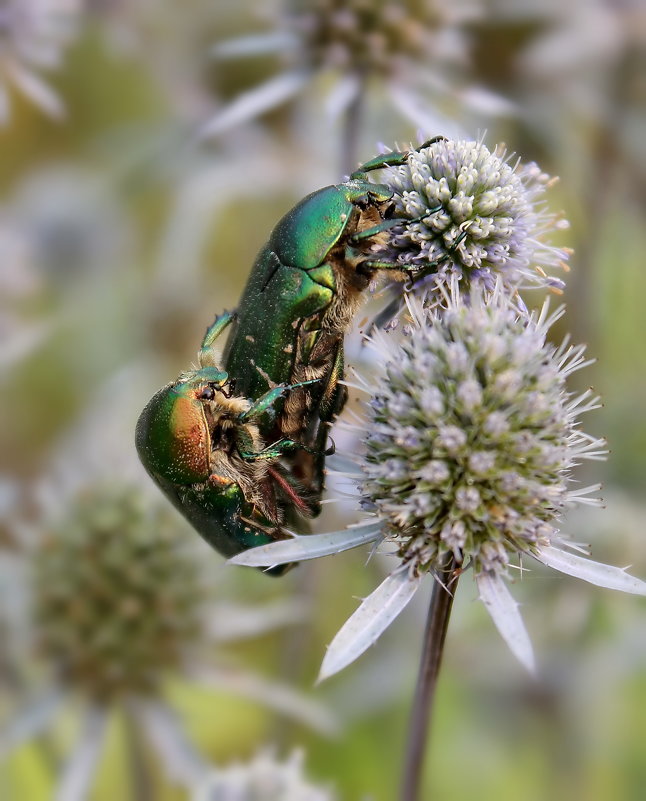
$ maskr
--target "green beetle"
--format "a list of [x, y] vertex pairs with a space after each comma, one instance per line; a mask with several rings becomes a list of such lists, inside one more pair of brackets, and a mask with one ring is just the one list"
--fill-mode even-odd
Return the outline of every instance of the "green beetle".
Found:
[[[405, 278], [407, 269], [388, 256], [387, 231], [407, 222], [391, 218], [393, 193], [388, 186], [369, 182], [368, 172], [406, 162], [408, 151], [391, 153], [371, 159], [342, 184], [326, 187], [306, 197], [279, 222], [255, 262], [237, 314], [221, 314], [207, 331], [199, 357], [199, 370], [186, 373], [156, 394], [142, 412], [137, 427], [136, 442], [141, 461], [160, 488], [206, 540], [225, 556], [285, 536], [282, 523], [318, 513], [324, 484], [325, 445], [330, 424], [345, 403], [346, 391], [340, 382], [343, 374], [343, 337], [373, 275], [379, 270], [393, 270]], [[217, 367], [212, 343], [229, 326], [233, 326], [223, 354], [224, 370]], [[422, 272], [426, 265], [416, 265], [408, 270]]]
[[178, 379], [157, 392], [142, 411], [137, 424], [135, 439], [139, 456], [148, 473], [168, 498], [210, 545], [226, 556], [233, 556], [242, 550], [285, 537], [282, 527], [286, 511], [291, 514], [295, 509], [306, 516], [313, 513], [297, 484], [278, 461], [279, 457], [303, 446], [284, 437], [270, 445], [265, 444], [258, 427], [258, 419], [269, 414], [276, 401], [297, 387], [286, 385], [274, 387], [253, 402], [235, 393], [235, 383], [226, 372], [215, 366], [213, 343], [234, 316], [225, 312], [207, 331], [199, 356], [199, 369], [180, 374]]
[[[395, 151], [374, 158], [362, 165], [347, 181], [320, 189], [304, 198], [279, 221], [257, 258], [244, 291], [222, 361], [244, 395], [254, 399], [276, 384], [302, 384], [279, 404], [278, 414], [261, 424], [265, 439], [294, 438], [309, 446], [288, 457], [291, 473], [308, 487], [316, 500], [323, 492], [325, 443], [330, 425], [344, 405], [347, 393], [341, 382], [344, 366], [343, 339], [375, 273], [386, 269], [399, 279], [420, 276], [438, 265], [402, 266], [389, 249], [387, 231], [414, 221], [391, 218], [393, 192], [387, 185], [370, 182], [368, 172], [405, 163], [412, 151]], [[439, 210], [427, 209], [424, 218]], [[310, 379], [320, 379], [314, 384], [304, 386]], [[427, 147], [434, 139], [420, 146]]]

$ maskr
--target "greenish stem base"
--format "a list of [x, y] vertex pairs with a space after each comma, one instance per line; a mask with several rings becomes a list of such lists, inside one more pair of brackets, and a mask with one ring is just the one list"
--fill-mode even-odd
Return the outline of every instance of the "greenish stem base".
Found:
[[[446, 557], [440, 569], [440, 577], [445, 587], [436, 581], [433, 588], [429, 609], [417, 682], [411, 713], [406, 751], [401, 794], [401, 801], [420, 801], [421, 783], [435, 692], [454, 595], [457, 584], [460, 562], [451, 554]], [[425, 796], [424, 801], [430, 800]]]
[[346, 110], [343, 125], [340, 160], [341, 162], [341, 173], [344, 175], [350, 175], [357, 167], [359, 163], [359, 143], [363, 111], [365, 86], [362, 78], [360, 88], [355, 98]]

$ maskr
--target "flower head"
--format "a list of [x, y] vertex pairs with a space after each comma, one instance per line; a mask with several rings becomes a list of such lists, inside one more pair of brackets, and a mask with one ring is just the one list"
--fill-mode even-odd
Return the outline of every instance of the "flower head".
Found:
[[306, 2], [295, 1], [285, 17], [286, 27], [300, 37], [303, 58], [309, 61], [312, 69], [330, 68], [357, 75], [376, 74], [393, 75], [408, 60], [424, 59], [441, 45], [441, 38], [452, 16], [451, 10], [445, 5], [421, 0], [407, 0], [403, 2], [388, 0], [352, 0], [345, 2], [338, 0], [317, 0]]
[[391, 240], [401, 263], [431, 265], [430, 274], [434, 282], [448, 283], [454, 275], [459, 278], [466, 292], [471, 283], [481, 283], [491, 290], [498, 275], [502, 278], [507, 289], [535, 285], [561, 289], [564, 282], [546, 274], [546, 270], [562, 267], [569, 254], [567, 249], [552, 247], [545, 238], [550, 232], [567, 226], [567, 222], [544, 207], [542, 196], [553, 181], [533, 163], [521, 166], [519, 162], [512, 165], [504, 150], [491, 151], [480, 141], [438, 139], [426, 147], [411, 152], [406, 164], [386, 170], [383, 179], [395, 192], [395, 215], [411, 221]]
[[413, 297], [408, 300], [410, 319], [403, 342], [378, 331], [371, 343], [381, 362], [374, 378], [359, 378], [361, 388], [369, 394], [366, 419], [355, 434], [365, 445], [361, 454], [347, 457], [353, 461], [363, 507], [372, 510], [370, 520], [342, 531], [273, 544], [234, 557], [235, 564], [270, 565], [332, 553], [371, 541], [393, 543], [400, 565], [350, 618], [328, 649], [321, 672], [322, 678], [338, 671], [366, 650], [410, 600], [427, 572], [439, 579], [449, 559], [473, 570], [481, 598], [513, 652], [530, 670], [534, 667], [532, 649], [517, 608], [505, 584], [511, 565], [519, 558], [532, 557], [559, 570], [608, 587], [646, 595], [646, 584], [620, 570], [573, 555], [559, 529], [561, 514], [571, 503], [600, 504], [594, 494], [600, 486], [576, 487], [572, 473], [579, 461], [605, 457], [605, 442], [582, 432], [578, 416], [600, 405], [590, 390], [576, 396], [567, 390], [566, 377], [586, 364], [583, 347], [547, 343], [548, 330], [563, 310], [549, 316], [547, 301], [539, 315], [521, 315], [499, 279], [492, 294], [474, 287], [466, 301], [459, 291], [455, 278], [440, 305], [429, 310]]
[[333, 801], [334, 796], [331, 791], [313, 785], [303, 777], [302, 754], [295, 752], [286, 762], [280, 762], [268, 753], [262, 753], [246, 764], [233, 765], [225, 769], [215, 770], [199, 789], [193, 801]]
[[365, 476], [360, 491], [383, 521], [385, 536], [396, 542], [402, 560], [416, 572], [432, 569], [447, 550], [473, 561], [475, 571], [503, 571], [514, 554], [549, 543], [556, 534], [555, 523], [571, 498], [591, 502], [579, 489], [573, 497], [570, 488], [572, 466], [581, 459], [600, 456], [604, 443], [583, 433], [578, 426], [579, 412], [598, 406], [597, 397], [574, 398], [566, 390], [566, 376], [583, 365], [583, 347], [556, 348], [546, 343], [547, 330], [560, 313], [525, 322], [500, 290], [486, 302], [474, 291], [468, 304], [454, 291], [445, 309], [428, 314], [416, 302], [409, 303], [413, 318], [410, 334], [400, 343], [378, 331], [373, 344], [385, 357], [384, 369], [375, 379], [366, 422], [366, 453], [360, 465]]
[[39, 75], [40, 71], [49, 71], [60, 65], [63, 50], [72, 38], [79, 7], [79, 0], [0, 0], [0, 122], [6, 122], [8, 117], [8, 102], [6, 86], [12, 85], [50, 116], [62, 117], [63, 107], [58, 97]]
[[140, 491], [128, 486], [96, 483], [68, 502], [64, 518], [46, 527], [47, 535], [37, 537], [29, 585], [31, 618], [24, 622], [34, 650], [53, 679], [35, 701], [26, 703], [0, 735], [0, 758], [49, 726], [68, 697], [83, 700], [80, 741], [58, 779], [56, 798], [86, 797], [103, 748], [107, 722], [113, 710], [121, 709], [136, 739], [145, 739], [159, 755], [170, 781], [191, 790], [198, 788], [210, 770], [206, 762], [190, 742], [167, 697], [167, 678], [177, 677], [208, 692], [214, 689], [249, 698], [328, 734], [335, 729], [335, 722], [327, 710], [298, 691], [247, 670], [218, 664], [213, 645], [251, 636], [303, 620], [302, 605], [272, 601], [261, 606], [213, 603], [207, 588], [203, 557], [193, 540], [182, 538], [176, 518], [150, 504]]
[[274, 31], [221, 42], [214, 47], [214, 55], [221, 60], [270, 53], [281, 54], [284, 70], [238, 97], [205, 125], [202, 134], [211, 137], [292, 99], [310, 87], [318, 75], [327, 75], [331, 89], [324, 104], [332, 118], [344, 112], [361, 96], [369, 82], [376, 78], [385, 89], [392, 106], [416, 125], [428, 130], [436, 130], [442, 117], [435, 106], [454, 109], [456, 101], [492, 114], [509, 112], [510, 104], [484, 90], [468, 84], [464, 68], [468, 60], [465, 24], [481, 15], [481, 4], [476, 0], [459, 0], [451, 4], [429, 0], [349, 0], [317, 0], [286, 2]]
[[81, 497], [73, 515], [46, 538], [35, 559], [35, 612], [40, 650], [58, 667], [59, 677], [104, 702], [116, 694], [154, 691], [163, 673], [179, 666], [185, 649], [192, 646], [198, 636], [201, 607], [206, 599], [199, 561], [183, 547], [170, 516], [146, 512], [142, 497], [133, 490], [90, 491]]

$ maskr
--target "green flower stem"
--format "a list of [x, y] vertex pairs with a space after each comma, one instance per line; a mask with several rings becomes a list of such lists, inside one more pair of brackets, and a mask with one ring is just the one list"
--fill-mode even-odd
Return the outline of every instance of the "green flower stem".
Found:
[[125, 739], [130, 777], [131, 801], [153, 801], [154, 795], [154, 789], [152, 777], [140, 731], [131, 709], [127, 704], [124, 713]]
[[436, 687], [453, 600], [458, 578], [458, 569], [462, 563], [449, 553], [440, 567], [440, 577], [444, 586], [439, 581], [435, 581], [430, 603], [416, 688], [412, 707], [406, 751], [402, 786], [401, 801], [419, 801], [421, 797], [421, 783], [429, 729]]
[[356, 97], [348, 107], [344, 115], [340, 154], [341, 166], [341, 173], [348, 176], [357, 168], [359, 161], [359, 142], [364, 104], [365, 78], [361, 78], [360, 88]]

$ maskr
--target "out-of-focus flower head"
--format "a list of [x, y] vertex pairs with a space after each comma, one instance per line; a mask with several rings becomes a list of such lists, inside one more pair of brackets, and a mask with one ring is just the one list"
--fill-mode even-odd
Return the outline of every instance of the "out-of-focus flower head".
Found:
[[492, 293], [474, 288], [465, 302], [454, 279], [441, 308], [429, 309], [410, 297], [407, 335], [402, 342], [383, 332], [377, 332], [371, 344], [382, 361], [374, 376], [359, 379], [361, 388], [370, 395], [365, 422], [353, 425], [359, 442], [365, 443], [359, 455], [347, 455], [354, 464], [363, 507], [371, 513], [369, 521], [341, 532], [289, 540], [246, 552], [230, 561], [239, 564], [279, 564], [283, 558], [300, 559], [334, 552], [369, 541], [393, 543], [400, 565], [351, 617], [329, 647], [321, 671], [322, 678], [335, 673], [363, 652], [411, 599], [426, 574], [439, 578], [449, 557], [473, 569], [480, 596], [513, 653], [531, 670], [534, 664], [531, 645], [515, 603], [504, 582], [515, 559], [527, 557], [602, 586], [646, 595], [646, 584], [620, 570], [573, 555], [568, 548], [577, 548], [558, 531], [562, 514], [571, 504], [601, 504], [593, 494], [600, 486], [575, 487], [572, 469], [582, 460], [604, 458], [604, 442], [581, 431], [579, 416], [600, 405], [590, 390], [576, 396], [566, 389], [566, 377], [586, 364], [583, 347], [547, 343], [548, 329], [563, 311], [548, 315], [547, 301], [540, 314], [525, 318], [498, 282]]
[[9, 118], [9, 100], [8, 87], [12, 86], [47, 114], [56, 118], [62, 117], [64, 112], [63, 104], [57, 95], [39, 74], [58, 68], [62, 61], [63, 51], [73, 38], [80, 9], [79, 0], [0, 0], [0, 123], [6, 124]]
[[221, 615], [207, 588], [202, 544], [183, 536], [175, 514], [152, 505], [136, 488], [105, 483], [92, 485], [70, 501], [64, 515], [52, 524], [41, 526], [41, 534], [28, 550], [32, 564], [31, 596], [33, 644], [39, 659], [33, 661], [50, 675], [50, 682], [33, 704], [26, 703], [0, 737], [0, 757], [53, 724], [65, 701], [78, 696], [85, 702], [79, 741], [60, 777], [57, 797], [86, 797], [103, 747], [107, 721], [117, 706], [123, 709], [137, 736], [146, 739], [159, 755], [170, 780], [193, 791], [208, 774], [208, 765], [189, 741], [166, 696], [167, 679], [178, 675], [194, 685], [245, 696], [324, 732], [332, 731], [335, 724], [326, 710], [297, 691], [245, 670], [219, 666], [212, 653], [214, 644], [255, 635], [303, 619], [298, 606], [273, 602], [260, 609], [228, 603]]
[[394, 108], [418, 126], [428, 130], [437, 130], [438, 120], [435, 106], [449, 103], [475, 107], [486, 113], [509, 112], [509, 103], [469, 83], [466, 77], [467, 53], [465, 25], [481, 15], [480, 3], [464, 0], [449, 4], [432, 0], [407, 0], [401, 3], [390, 0], [352, 0], [344, 3], [337, 0], [318, 0], [307, 2], [295, 1], [285, 5], [273, 31], [220, 43], [214, 49], [215, 56], [222, 60], [271, 53], [281, 54], [285, 69], [261, 85], [243, 94], [218, 113], [204, 127], [203, 136], [212, 136], [261, 114], [308, 90], [317, 75], [326, 74], [333, 79], [324, 105], [330, 116], [335, 117], [348, 109], [374, 78], [383, 85]]
[[534, 163], [522, 165], [499, 147], [491, 151], [480, 141], [437, 139], [426, 147], [412, 151], [404, 165], [383, 170], [383, 181], [394, 190], [395, 216], [408, 221], [402, 230], [390, 238], [400, 263], [428, 265], [429, 280], [420, 282], [421, 286], [449, 284], [456, 276], [467, 294], [472, 283], [479, 283], [491, 290], [499, 276], [508, 292], [533, 286], [562, 289], [564, 282], [545, 271], [564, 266], [570, 250], [552, 246], [547, 238], [553, 232], [567, 227], [567, 221], [547, 209], [543, 195], [553, 180]]
[[301, 753], [296, 752], [286, 761], [280, 762], [269, 752], [258, 754], [250, 763], [236, 764], [226, 768], [215, 770], [194, 795], [193, 801], [334, 801], [335, 796], [331, 791], [310, 783], [303, 775], [303, 758]]

